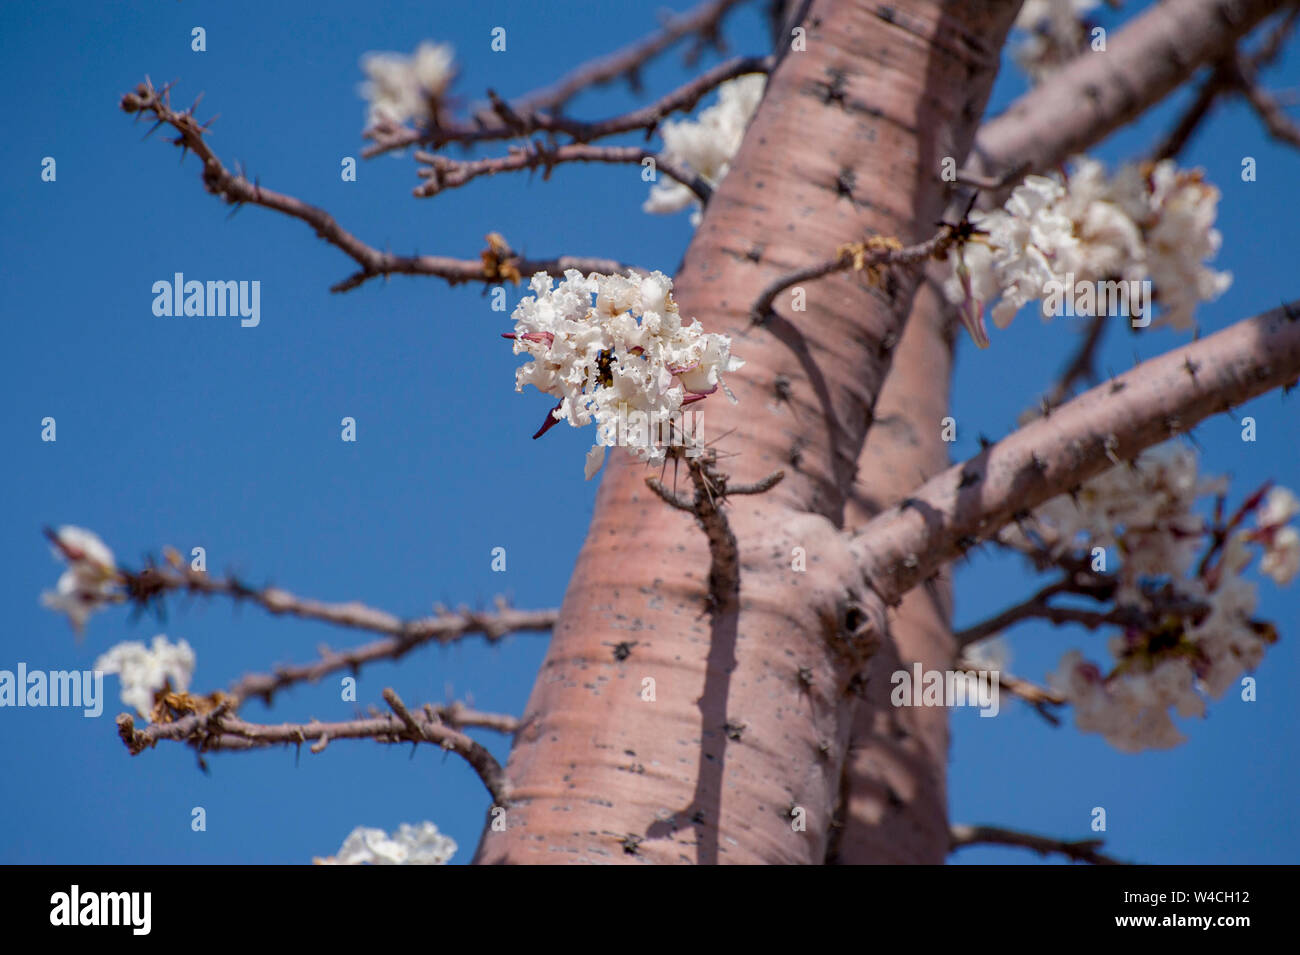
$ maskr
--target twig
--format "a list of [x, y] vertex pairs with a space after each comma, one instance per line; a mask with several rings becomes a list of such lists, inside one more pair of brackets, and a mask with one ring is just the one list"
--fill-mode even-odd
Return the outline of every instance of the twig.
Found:
[[422, 151], [416, 151], [415, 160], [427, 165], [418, 174], [429, 181], [413, 190], [415, 197], [426, 198], [448, 189], [460, 187], [479, 177], [540, 167], [544, 169], [543, 179], [549, 179], [552, 169], [559, 164], [574, 162], [592, 162], [612, 164], [640, 164], [647, 158], [653, 159], [656, 168], [687, 187], [703, 202], [707, 202], [712, 191], [707, 181], [687, 167], [651, 150], [633, 146], [597, 146], [582, 144], [551, 146], [539, 141], [530, 141], [526, 146], [512, 146], [508, 155], [474, 160], [460, 160]]
[[999, 688], [1031, 705], [1042, 718], [1053, 726], [1060, 726], [1060, 718], [1048, 708], [1065, 706], [1067, 701], [1063, 696], [1047, 688], [1026, 680], [1000, 669], [990, 670], [987, 665], [963, 655], [958, 660], [953, 669], [960, 671], [976, 671], [983, 670], [990, 673], [997, 679]]
[[[1181, 153], [1220, 96], [1235, 89], [1241, 92], [1240, 73], [1233, 65], [1236, 59], [1235, 55], [1216, 64], [1210, 75], [1202, 84], [1195, 98], [1153, 153], [1154, 160], [1174, 158]], [[1292, 7], [1270, 32], [1258, 49], [1245, 60], [1246, 71], [1252, 74], [1272, 62], [1281, 51], [1300, 13], [1300, 8]], [[1264, 97], [1263, 104], [1267, 113], [1281, 112], [1281, 104]], [[1290, 122], [1283, 114], [1284, 126]]]
[[1084, 340], [1079, 346], [1069, 363], [1061, 373], [1051, 392], [1044, 400], [1049, 408], [1057, 407], [1070, 395], [1074, 384], [1081, 379], [1086, 379], [1090, 382], [1095, 382], [1097, 376], [1095, 369], [1096, 358], [1106, 327], [1106, 315], [1097, 315], [1092, 318]]
[[[486, 269], [482, 261], [423, 255], [399, 256], [369, 246], [343, 228], [328, 212], [291, 196], [273, 191], [227, 170], [203, 138], [207, 128], [195, 120], [192, 109], [178, 113], [170, 107], [168, 87], [157, 91], [148, 80], [124, 96], [120, 104], [124, 111], [139, 115], [149, 113], [157, 117], [157, 125], [168, 124], [179, 134], [171, 141], [185, 150], [195, 152], [203, 163], [202, 177], [207, 190], [237, 207], [246, 203], [270, 209], [300, 220], [313, 227], [319, 237], [346, 254], [361, 266], [358, 272], [331, 287], [331, 292], [345, 292], [376, 276], [397, 274], [428, 275], [442, 278], [453, 284], [468, 282], [500, 282], [500, 276]], [[528, 276], [542, 270], [558, 275], [570, 267], [584, 272], [623, 273], [627, 266], [607, 259], [564, 257], [549, 259], [529, 259], [518, 257], [510, 263], [517, 273]]]
[[675, 112], [690, 110], [708, 93], [723, 83], [740, 76], [771, 71], [772, 57], [737, 57], [712, 67], [649, 105], [603, 120], [588, 122], [546, 112], [521, 110], [510, 104], [500, 104], [489, 117], [480, 116], [478, 122], [451, 122], [421, 129], [405, 128], [373, 129], [368, 134], [375, 142], [361, 153], [368, 158], [390, 151], [416, 145], [435, 148], [450, 143], [470, 144], [514, 138], [540, 132], [566, 136], [576, 143], [585, 143], [635, 130], [644, 130], [649, 137], [663, 119]]
[[513, 632], [550, 630], [559, 612], [554, 609], [528, 611], [514, 610], [498, 597], [495, 612], [479, 612], [463, 608], [455, 612], [441, 611], [433, 616], [407, 620], [358, 602], [328, 603], [300, 597], [278, 588], [254, 588], [234, 577], [217, 578], [191, 568], [172, 552], [169, 566], [151, 565], [136, 573], [123, 569], [121, 573], [126, 584], [127, 599], [145, 607], [170, 592], [182, 592], [252, 601], [273, 615], [286, 615], [390, 635], [402, 643], [412, 645], [433, 641], [447, 643], [467, 636], [482, 634], [492, 643]]
[[658, 31], [630, 45], [580, 66], [552, 84], [521, 97], [513, 105], [524, 112], [557, 110], [577, 94], [590, 87], [604, 85], [624, 76], [635, 81], [640, 67], [685, 37], [695, 33], [715, 34], [722, 20], [730, 10], [745, 0], [711, 0], [667, 20]]
[[645, 480], [646, 485], [668, 504], [676, 509], [695, 514], [695, 506], [692, 500], [681, 496], [667, 489], [658, 477], [649, 476]]
[[910, 247], [903, 247], [897, 241], [881, 237], [873, 237], [862, 242], [842, 247], [832, 259], [792, 271], [770, 282], [761, 292], [751, 309], [751, 319], [756, 325], [764, 322], [771, 313], [773, 302], [780, 293], [802, 282], [810, 281], [850, 269], [871, 271], [884, 266], [913, 264], [932, 257], [941, 257], [956, 240], [953, 227], [947, 226], [929, 240]]
[[1257, 83], [1253, 69], [1238, 61], [1236, 65], [1236, 84], [1243, 96], [1262, 120], [1267, 131], [1273, 138], [1300, 148], [1300, 127], [1286, 115], [1280, 103]]
[[950, 845], [953, 850], [972, 845], [987, 844], [1021, 847], [1031, 849], [1041, 855], [1056, 853], [1064, 855], [1074, 861], [1085, 862], [1097, 865], [1120, 865], [1127, 864], [1098, 852], [1105, 840], [1096, 839], [1065, 841], [993, 826], [955, 824], [950, 827]]
[[161, 741], [183, 742], [199, 752], [238, 751], [316, 741], [311, 751], [319, 753], [329, 741], [344, 739], [371, 739], [380, 743], [427, 742], [456, 753], [469, 761], [498, 805], [508, 805], [509, 789], [502, 767], [482, 745], [455, 729], [426, 714], [419, 716], [410, 713], [391, 689], [385, 689], [384, 697], [394, 711], [394, 716], [377, 716], [336, 723], [313, 721], [307, 723], [255, 724], [230, 716], [222, 706], [207, 713], [192, 712], [168, 722], [154, 722], [139, 730], [130, 714], [121, 714], [117, 720], [119, 734], [133, 756]]

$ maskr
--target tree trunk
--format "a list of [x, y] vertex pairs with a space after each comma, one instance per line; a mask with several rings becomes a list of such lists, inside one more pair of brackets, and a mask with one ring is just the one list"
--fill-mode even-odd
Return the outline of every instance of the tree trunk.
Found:
[[[919, 476], [906, 469], [890, 479], [887, 460], [855, 471], [920, 273], [893, 269], [876, 288], [859, 272], [806, 284], [807, 311], [792, 311], [788, 292], [765, 327], [750, 328], [749, 309], [762, 286], [792, 269], [831, 258], [837, 247], [877, 233], [913, 243], [931, 236], [945, 209], [939, 162], [965, 157], [992, 84], [1002, 44], [1018, 3], [908, 2], [885, 7], [848, 0], [816, 0], [804, 18], [808, 49], [785, 54], [728, 176], [714, 195], [677, 278], [675, 295], [685, 315], [733, 338], [733, 349], [748, 365], [728, 380], [740, 401], [734, 408], [718, 393], [703, 403], [702, 423], [734, 481], [753, 481], [782, 468], [787, 478], [766, 495], [731, 498], [725, 509], [739, 547], [739, 593], [730, 588], [724, 548], [711, 548], [691, 517], [669, 508], [643, 485], [647, 471], [620, 453], [610, 456], [592, 521], [507, 769], [514, 790], [502, 832], [489, 827], [477, 853], [480, 862], [823, 862], [828, 856], [859, 695], [870, 699], [850, 772], [864, 754], [904, 753], [912, 764], [902, 798], [928, 806], [920, 833], [892, 844], [886, 830], [853, 842], [853, 861], [936, 861], [943, 821], [944, 714], [923, 714], [907, 725], [902, 750], [895, 720], [877, 706], [880, 674], [900, 652], [889, 638], [870, 642], [859, 635], [888, 632], [841, 532], [855, 489], [885, 500]], [[947, 597], [940, 589], [928, 648], [909, 645], [904, 655], [923, 659], [943, 642]], [[946, 364], [929, 379], [943, 408], [948, 380]], [[925, 366], [914, 363], [909, 386], [925, 392]], [[932, 445], [915, 457], [928, 474]]]

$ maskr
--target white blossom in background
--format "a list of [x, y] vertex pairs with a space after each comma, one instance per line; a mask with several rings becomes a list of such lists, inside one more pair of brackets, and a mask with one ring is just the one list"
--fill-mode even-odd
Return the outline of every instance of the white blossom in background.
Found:
[[1231, 283], [1231, 273], [1213, 271], [1203, 263], [1218, 253], [1222, 237], [1214, 227], [1220, 192], [1203, 180], [1200, 170], [1179, 171], [1172, 161], [1124, 165], [1108, 178], [1101, 164], [1085, 157], [1074, 160], [1068, 177], [1027, 176], [1000, 210], [970, 213], [970, 222], [985, 233], [949, 253], [954, 269], [944, 288], [979, 348], [989, 346], [982, 312], [993, 301], [992, 316], [997, 327], [1006, 327], [1024, 304], [1047, 297], [1047, 282], [1076, 285], [1101, 281], [1150, 281], [1162, 322], [1184, 331], [1192, 328], [1195, 305], [1218, 297]]
[[962, 657], [968, 669], [993, 671], [1001, 673], [1009, 670], [1011, 659], [1011, 650], [1008, 644], [1000, 635], [974, 643], [965, 649]]
[[[661, 128], [665, 157], [687, 166], [715, 188], [726, 175], [764, 92], [767, 77], [761, 74], [741, 76], [718, 86], [719, 101], [701, 112], [696, 119], [665, 122]], [[666, 176], [652, 185], [650, 194], [643, 206], [643, 211], [654, 214], [671, 214], [693, 206], [692, 225], [698, 225], [701, 217], [699, 198], [688, 187]]]
[[434, 823], [426, 821], [417, 826], [404, 823], [391, 837], [379, 828], [358, 827], [346, 838], [337, 856], [313, 859], [316, 864], [341, 865], [445, 865], [458, 848], [455, 841], [440, 833]]
[[1205, 521], [1195, 510], [1198, 497], [1224, 490], [1223, 480], [1203, 480], [1199, 475], [1197, 455], [1186, 446], [1166, 444], [1146, 451], [1131, 464], [1113, 467], [1082, 485], [1073, 497], [1067, 494], [1051, 499], [1033, 512], [1038, 522], [1052, 529], [1055, 555], [1079, 547], [1102, 547], [1115, 556], [1124, 555], [1118, 571], [1121, 583], [1121, 600], [1137, 600], [1140, 578], [1185, 574], [1204, 545]]
[[369, 103], [367, 122], [371, 126], [382, 123], [401, 124], [413, 119], [423, 124], [433, 120], [437, 105], [443, 98], [456, 74], [453, 49], [450, 45], [423, 42], [411, 56], [389, 52], [369, 53], [362, 57], [361, 66], [368, 79], [361, 87], [360, 93]]
[[1103, 546], [1112, 560], [1119, 559], [1117, 605], [1150, 606], [1141, 583], [1167, 579], [1169, 596], [1207, 606], [1205, 614], [1157, 621], [1154, 633], [1133, 626], [1112, 637], [1107, 645], [1113, 662], [1109, 674], [1074, 649], [1065, 654], [1048, 683], [1072, 705], [1079, 730], [1100, 733], [1113, 745], [1126, 752], [1172, 747], [1184, 741], [1171, 716], [1205, 716], [1205, 698], [1217, 699], [1258, 663], [1275, 637], [1270, 626], [1251, 620], [1257, 604], [1257, 585], [1241, 576], [1252, 560], [1251, 544], [1262, 550], [1261, 571], [1281, 584], [1300, 571], [1300, 535], [1287, 523], [1300, 512], [1300, 502], [1285, 488], [1274, 488], [1258, 509], [1255, 528], [1231, 530], [1217, 562], [1201, 568], [1197, 559], [1207, 544], [1209, 528], [1195, 509], [1199, 496], [1224, 493], [1226, 482], [1201, 478], [1195, 453], [1188, 448], [1167, 445], [1148, 450], [1129, 466], [1119, 465], [1083, 485], [1072, 498], [1063, 494], [1033, 512], [1054, 554]]
[[172, 645], [163, 634], [153, 638], [151, 647], [147, 648], [144, 643], [137, 641], [119, 643], [97, 658], [93, 670], [118, 674], [122, 685], [121, 697], [123, 702], [133, 707], [146, 719], [153, 710], [156, 693], [168, 685], [175, 693], [188, 691], [196, 663], [194, 651], [184, 638]]
[[57, 531], [52, 551], [57, 558], [67, 561], [68, 567], [59, 578], [55, 591], [45, 591], [41, 597], [42, 604], [50, 609], [66, 614], [78, 635], [82, 634], [88, 618], [95, 612], [118, 599], [120, 580], [113, 553], [95, 533], [73, 526], [64, 526]]
[[[588, 274], [569, 269], [558, 285], [544, 272], [534, 275], [529, 283], [534, 295], [524, 298], [514, 310], [514, 354], [526, 354], [531, 359], [516, 371], [516, 391], [529, 384], [561, 400], [542, 429], [561, 419], [578, 428], [595, 421], [598, 437], [587, 457], [585, 473], [588, 480], [602, 466], [606, 446], [636, 435], [626, 426], [630, 416], [639, 411], [650, 422], [677, 423], [682, 408], [721, 389], [733, 400], [721, 376], [740, 368], [744, 362], [731, 356], [729, 337], [704, 332], [698, 320], [685, 324], [671, 295], [672, 280], [659, 271], [648, 276]], [[631, 452], [650, 463], [662, 463], [666, 450], [651, 427], [642, 431], [645, 443], [626, 443]], [[692, 446], [694, 435], [678, 433], [681, 445]]]
[[1088, 45], [1088, 26], [1085, 16], [1100, 4], [1100, 0], [1025, 0], [1014, 26], [1031, 35], [1013, 50], [1013, 57], [1019, 66], [1027, 72], [1034, 83], [1038, 82], [1083, 51]]
[[1289, 526], [1288, 522], [1300, 512], [1300, 502], [1292, 492], [1285, 488], [1275, 487], [1270, 492], [1257, 516], [1258, 530], [1251, 536], [1261, 541], [1264, 547], [1264, 554], [1261, 564], [1261, 572], [1269, 576], [1279, 585], [1288, 584], [1300, 570], [1300, 534], [1295, 527]]

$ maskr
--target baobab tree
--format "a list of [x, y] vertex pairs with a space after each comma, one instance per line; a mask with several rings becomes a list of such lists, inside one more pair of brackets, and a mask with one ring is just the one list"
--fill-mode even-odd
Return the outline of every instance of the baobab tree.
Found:
[[[1199, 715], [1246, 679], [1279, 633], [1256, 616], [1250, 571], [1285, 584], [1300, 564], [1296, 499], [1282, 486], [1240, 489], [1208, 481], [1180, 439], [1202, 422], [1300, 377], [1300, 300], [1202, 337], [1173, 340], [1228, 283], [1214, 268], [1216, 188], [1177, 158], [1217, 99], [1244, 97], [1270, 136], [1300, 143], [1300, 133], [1256, 75], [1284, 46], [1296, 13], [1272, 0], [1164, 0], [1107, 33], [1088, 22], [1089, 3], [809, 0], [772, 6], [772, 48], [729, 58], [622, 115], [577, 120], [565, 107], [581, 90], [630, 76], [677, 41], [716, 39], [737, 0], [713, 0], [530, 94], [463, 109], [453, 98], [454, 56], [446, 45], [368, 59], [368, 157], [409, 151], [423, 199], [493, 176], [583, 162], [639, 166], [650, 214], [690, 209], [697, 228], [675, 272], [576, 254], [522, 255], [502, 227], [467, 258], [392, 253], [367, 243], [318, 206], [240, 172], [217, 154], [197, 110], [174, 105], [179, 91], [147, 81], [123, 98], [121, 108], [170, 131], [217, 198], [299, 219], [356, 264], [332, 290], [342, 293], [393, 274], [525, 290], [508, 328], [485, 331], [482, 345], [526, 356], [517, 380], [551, 396], [541, 426], [593, 426], [586, 476], [601, 480], [592, 522], [559, 609], [448, 612], [410, 621], [359, 604], [326, 604], [208, 573], [179, 556], [129, 570], [94, 536], [72, 527], [50, 532], [69, 568], [49, 602], [81, 623], [104, 603], [154, 604], [180, 591], [252, 601], [268, 610], [380, 633], [379, 639], [203, 695], [188, 690], [193, 654], [171, 644], [113, 650], [101, 668], [120, 672], [139, 713], [118, 718], [129, 751], [175, 742], [206, 752], [354, 738], [432, 743], [467, 759], [492, 798], [476, 860], [485, 863], [613, 862], [784, 863], [941, 862], [956, 846], [992, 841], [1108, 862], [1091, 837], [1064, 841], [948, 820], [945, 772], [953, 691], [999, 692], [1132, 751], [1177, 745], [1173, 716]], [[385, 690], [386, 711], [339, 722], [254, 724], [239, 715], [242, 702], [402, 656], [423, 643], [549, 629], [549, 649], [519, 718], [454, 705], [416, 707]], [[1089, 322], [1077, 355], [1019, 428], [953, 464], [948, 449], [963, 412], [948, 403], [956, 347], [997, 357], [999, 328], [1027, 307]], [[959, 632], [952, 628], [951, 570], [977, 547], [1012, 550], [1048, 582], [1007, 596], [1007, 612]], [[1081, 623], [1097, 631], [1098, 645], [1066, 656], [1044, 686], [1005, 673], [985, 647], [1021, 620]], [[1085, 152], [1188, 83], [1200, 84], [1188, 112], [1153, 151], [1109, 170]], [[1098, 342], [1118, 324], [1174, 341], [1167, 352], [1117, 375], [1096, 375]], [[985, 109], [1008, 41], [1035, 83], [1011, 108], [990, 117]], [[346, 861], [429, 846], [415, 830], [378, 849], [367, 835], [341, 853]], [[505, 766], [464, 730], [477, 726], [513, 736]], [[159, 290], [163, 308], [185, 309], [188, 287]]]

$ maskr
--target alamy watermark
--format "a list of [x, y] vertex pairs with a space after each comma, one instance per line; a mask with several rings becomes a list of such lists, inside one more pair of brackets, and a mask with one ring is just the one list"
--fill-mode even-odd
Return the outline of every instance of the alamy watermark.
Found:
[[685, 446], [686, 457], [696, 457], [704, 451], [699, 411], [681, 411], [672, 415], [634, 410], [629, 413], [625, 407], [620, 407], [618, 418], [605, 420], [598, 428], [597, 443], [601, 445], [637, 448]]
[[1044, 283], [1043, 312], [1054, 317], [1097, 316], [1130, 316], [1133, 328], [1146, 328], [1151, 322], [1152, 283], [1148, 280], [1096, 281], [1076, 281], [1074, 272], [1067, 272], [1063, 283], [1054, 279]]
[[0, 707], [65, 707], [82, 708], [84, 717], [93, 719], [103, 713], [103, 672], [98, 670], [74, 671], [57, 671], [29, 670], [24, 662], [18, 662], [16, 671], [0, 670]]
[[151, 911], [152, 893], [147, 891], [115, 892], [82, 892], [78, 884], [72, 884], [69, 892], [56, 892], [51, 897], [50, 925], [58, 926], [130, 926], [134, 935], [148, 935], [151, 930]]
[[240, 316], [242, 327], [256, 327], [260, 322], [260, 280], [201, 281], [195, 280], [185, 281], [182, 273], [177, 272], [172, 281], [160, 280], [153, 283], [152, 290], [155, 296], [152, 307], [154, 316], [165, 317], [179, 316], [208, 317]]
[[962, 706], [974, 706], [980, 708], [980, 717], [993, 717], [999, 713], [999, 671], [993, 670], [924, 670], [920, 662], [915, 662], [910, 670], [897, 670], [891, 676], [892, 691], [890, 696], [891, 704], [897, 707], [914, 706], [949, 707]]

